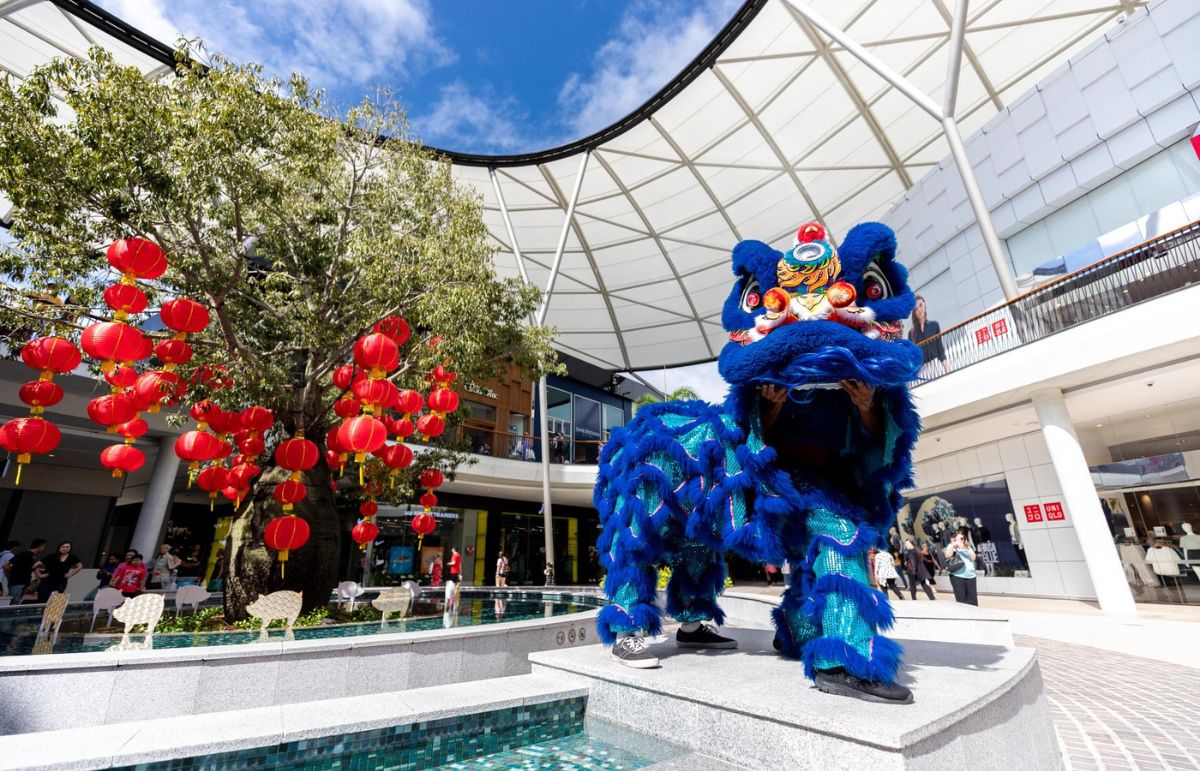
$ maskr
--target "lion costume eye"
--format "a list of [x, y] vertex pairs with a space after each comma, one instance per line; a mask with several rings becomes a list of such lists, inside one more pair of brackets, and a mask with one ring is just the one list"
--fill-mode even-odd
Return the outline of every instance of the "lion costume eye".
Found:
[[862, 279], [863, 291], [866, 298], [870, 300], [877, 300], [886, 299], [892, 296], [891, 286], [881, 268], [875, 263], [871, 263], [864, 271]]
[[756, 278], [751, 275], [748, 279], [741, 295], [740, 307], [745, 312], [751, 312], [761, 305], [761, 299], [760, 284]]

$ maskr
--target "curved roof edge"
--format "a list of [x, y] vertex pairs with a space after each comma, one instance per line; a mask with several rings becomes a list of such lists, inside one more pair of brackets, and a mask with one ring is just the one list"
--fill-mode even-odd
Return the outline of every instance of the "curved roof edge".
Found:
[[89, 0], [49, 0], [68, 13], [97, 28], [138, 51], [172, 67], [176, 65], [175, 51], [171, 46], [150, 36]]
[[459, 152], [426, 145], [428, 149], [440, 156], [460, 165], [490, 167], [522, 166], [545, 163], [571, 156], [604, 143], [624, 133], [651, 115], [713, 64], [766, 4], [769, 0], [746, 0], [733, 17], [701, 52], [674, 78], [638, 108], [612, 124], [584, 138], [547, 150], [511, 155], [488, 155]]

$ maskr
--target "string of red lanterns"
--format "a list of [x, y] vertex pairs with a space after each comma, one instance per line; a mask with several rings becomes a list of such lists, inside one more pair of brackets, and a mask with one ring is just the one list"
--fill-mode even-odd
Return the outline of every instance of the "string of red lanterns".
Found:
[[14, 484], [19, 485], [23, 466], [30, 463], [34, 454], [47, 454], [53, 451], [61, 440], [61, 433], [55, 424], [44, 417], [46, 407], [55, 406], [63, 397], [63, 389], [53, 381], [54, 375], [67, 373], [75, 369], [81, 361], [80, 352], [74, 344], [62, 338], [48, 336], [31, 340], [22, 347], [21, 358], [25, 364], [39, 373], [38, 378], [23, 385], [18, 394], [20, 399], [30, 407], [29, 416], [8, 421], [0, 429], [0, 449], [16, 453], [18, 466]]

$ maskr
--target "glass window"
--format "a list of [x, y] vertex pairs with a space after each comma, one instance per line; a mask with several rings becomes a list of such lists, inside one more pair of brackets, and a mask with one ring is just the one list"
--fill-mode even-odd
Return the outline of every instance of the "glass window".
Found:
[[616, 406], [605, 404], [603, 407], [603, 435], [605, 440], [609, 439], [613, 429], [624, 425], [624, 410]]
[[470, 412], [469, 420], [471, 420], [493, 424], [496, 422], [497, 412], [494, 406], [489, 405], [470, 400], [462, 400], [462, 404], [466, 406]]

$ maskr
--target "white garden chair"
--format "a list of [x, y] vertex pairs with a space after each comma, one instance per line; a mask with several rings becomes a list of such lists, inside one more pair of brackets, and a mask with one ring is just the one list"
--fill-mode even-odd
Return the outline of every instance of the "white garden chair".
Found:
[[338, 584], [337, 591], [338, 603], [340, 607], [348, 600], [350, 612], [354, 612], [356, 605], [355, 600], [364, 593], [365, 589], [361, 587], [354, 581], [343, 581]]
[[113, 610], [124, 602], [125, 598], [120, 591], [112, 587], [104, 587], [98, 591], [93, 600], [93, 615], [89, 631], [93, 631], [98, 615], [102, 612], [107, 612], [107, 625], [111, 626], [113, 622]]
[[176, 615], [180, 615], [185, 606], [191, 605], [194, 613], [198, 611], [201, 604], [211, 597], [211, 593], [207, 591], [204, 587], [197, 585], [187, 585], [179, 588], [175, 595]]

